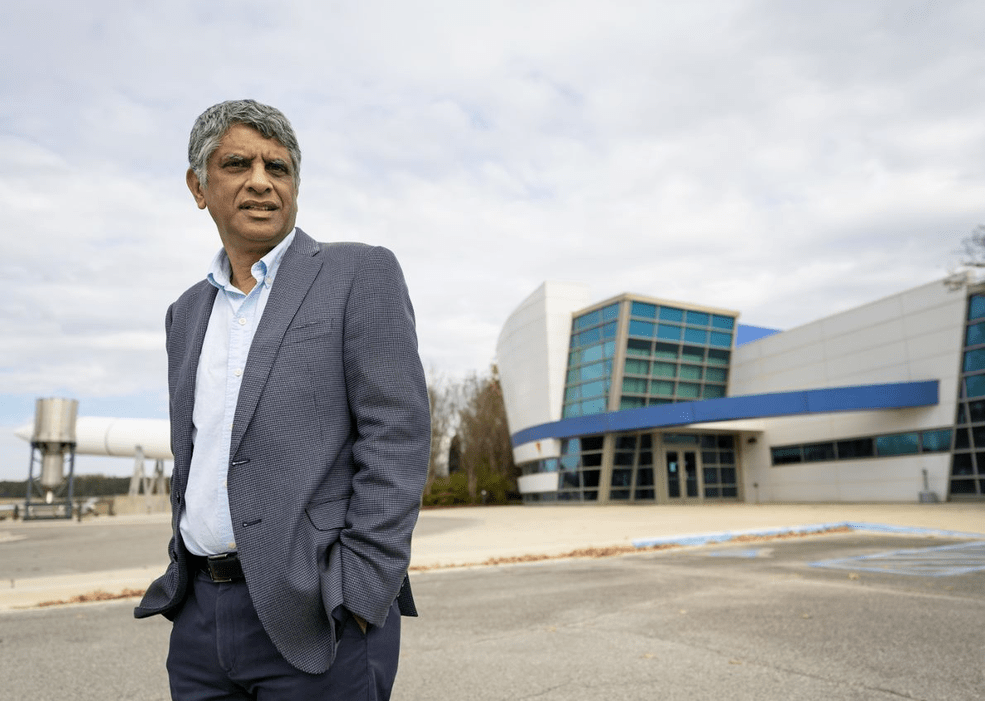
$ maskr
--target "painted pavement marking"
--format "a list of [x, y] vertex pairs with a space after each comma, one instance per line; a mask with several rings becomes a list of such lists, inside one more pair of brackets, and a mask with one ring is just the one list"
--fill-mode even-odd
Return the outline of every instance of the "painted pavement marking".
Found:
[[757, 558], [762, 557], [768, 553], [767, 551], [773, 549], [754, 548], [749, 549], [739, 549], [733, 550], [715, 551], [707, 553], [708, 556], [715, 557], [740, 558]]
[[768, 537], [790, 534], [808, 535], [846, 528], [857, 531], [945, 537], [980, 540], [985, 534], [979, 533], [967, 533], [936, 529], [861, 522], [845, 521], [839, 522], [749, 529], [698, 534], [682, 534], [633, 539], [632, 544], [637, 548], [642, 548], [663, 545], [697, 546], [727, 542], [743, 536]]
[[810, 563], [814, 567], [843, 570], [877, 572], [917, 576], [956, 576], [985, 570], [985, 540], [970, 543], [886, 552]]

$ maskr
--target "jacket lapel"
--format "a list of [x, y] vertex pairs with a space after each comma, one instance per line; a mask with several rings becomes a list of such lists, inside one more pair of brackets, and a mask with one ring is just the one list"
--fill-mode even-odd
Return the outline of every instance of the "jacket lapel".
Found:
[[205, 335], [218, 289], [207, 282], [203, 282], [196, 299], [188, 305], [191, 313], [181, 329], [171, 328], [171, 334], [178, 332], [188, 335], [188, 340], [181, 345], [186, 349], [179, 368], [172, 401], [172, 424], [181, 430], [171, 431], [175, 439], [175, 464], [178, 469], [181, 485], [185, 484], [191, 458], [194, 402], [197, 370]]
[[293, 242], [285, 253], [250, 348], [237, 403], [231, 439], [230, 457], [235, 456], [239, 445], [253, 415], [286, 331], [313, 283], [323, 263], [319, 245], [299, 228]]

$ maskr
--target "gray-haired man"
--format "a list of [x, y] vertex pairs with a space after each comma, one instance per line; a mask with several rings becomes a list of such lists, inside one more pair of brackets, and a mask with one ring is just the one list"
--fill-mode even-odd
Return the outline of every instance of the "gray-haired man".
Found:
[[417, 349], [413, 313], [399, 265], [389, 250], [357, 244], [318, 244], [295, 226], [301, 154], [291, 125], [280, 111], [247, 99], [217, 104], [198, 117], [190, 138], [187, 184], [198, 205], [213, 216], [222, 244], [205, 280], [190, 288], [169, 308], [166, 320], [172, 444], [175, 459], [172, 480], [173, 534], [168, 571], [153, 583], [134, 613], [139, 618], [161, 613], [174, 621], [168, 663], [173, 698], [185, 701], [212, 699], [387, 699], [396, 673], [401, 615], [417, 615], [406, 574], [428, 459], [429, 421], [426, 388]]

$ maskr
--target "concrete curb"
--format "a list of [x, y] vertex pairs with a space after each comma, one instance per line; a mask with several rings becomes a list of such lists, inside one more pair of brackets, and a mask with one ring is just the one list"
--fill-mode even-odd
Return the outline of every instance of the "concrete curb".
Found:
[[974, 539], [985, 539], [985, 533], [971, 533], [916, 527], [912, 527], [849, 521], [813, 524], [716, 532], [712, 533], [664, 536], [636, 539], [632, 540], [633, 547], [642, 548], [660, 545], [671, 545], [694, 546], [715, 543], [727, 542], [742, 536], [760, 536], [764, 537], [794, 534], [805, 535], [843, 528], [862, 531], [914, 535], [920, 535]]
[[117, 596], [126, 591], [145, 591], [150, 584], [164, 569], [163, 565], [159, 568], [151, 568], [147, 567], [79, 574], [73, 574], [11, 580], [7, 589], [5, 581], [0, 582], [0, 612], [19, 609], [35, 608], [41, 604], [54, 602], [71, 603], [75, 597], [103, 593]]

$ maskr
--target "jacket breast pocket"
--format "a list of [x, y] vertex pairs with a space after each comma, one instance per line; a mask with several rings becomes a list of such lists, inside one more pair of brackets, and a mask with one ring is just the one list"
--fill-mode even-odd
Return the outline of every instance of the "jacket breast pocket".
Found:
[[283, 343], [288, 344], [292, 344], [304, 342], [330, 335], [333, 331], [335, 325], [332, 319], [321, 319], [302, 323], [289, 327], [285, 333]]

